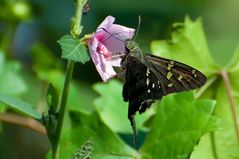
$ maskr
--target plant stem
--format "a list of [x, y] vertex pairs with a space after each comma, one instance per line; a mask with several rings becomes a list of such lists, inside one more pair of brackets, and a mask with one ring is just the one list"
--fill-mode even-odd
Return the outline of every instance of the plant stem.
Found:
[[82, 9], [84, 5], [86, 2], [86, 0], [76, 0], [76, 12], [75, 17], [72, 18], [72, 23], [71, 34], [73, 37], [77, 37], [81, 34], [82, 28], [81, 23]]
[[[66, 71], [65, 80], [62, 93], [60, 100], [59, 107], [59, 113], [58, 120], [55, 137], [53, 141], [52, 142], [52, 159], [59, 159], [60, 140], [63, 124], [65, 111], [66, 111], [67, 99], [69, 91], [70, 81], [71, 81], [74, 67], [74, 61], [69, 60], [67, 66]], [[71, 35], [74, 37], [78, 37], [81, 33], [82, 28], [81, 25], [81, 21], [82, 9], [84, 5], [86, 2], [86, 0], [76, 0], [76, 13], [74, 17], [72, 19]]]
[[232, 93], [232, 89], [230, 81], [226, 70], [222, 70], [220, 73], [223, 79], [226, 90], [228, 97], [230, 105], [230, 107], [233, 119], [233, 122], [236, 134], [238, 145], [239, 143], [239, 128], [237, 122], [237, 117], [236, 108], [234, 100]]
[[[212, 154], [214, 159], [218, 159], [217, 149], [216, 145], [215, 134], [214, 132], [211, 132], [210, 135], [211, 146], [212, 150]], [[211, 99], [215, 99], [216, 97], [216, 90], [215, 90], [212, 92]], [[213, 114], [215, 115], [215, 108]]]
[[211, 132], [210, 135], [211, 144], [212, 148], [212, 151], [214, 159], [218, 159], [216, 148], [215, 139], [214, 132]]
[[216, 81], [217, 77], [217, 76], [210, 78], [203, 87], [200, 88], [196, 94], [196, 98], [199, 98], [212, 84]]
[[59, 152], [58, 154], [59, 149], [59, 145], [60, 137], [62, 129], [64, 119], [65, 109], [66, 111], [67, 99], [69, 91], [70, 81], [71, 81], [74, 67], [74, 61], [69, 60], [67, 66], [66, 71], [65, 80], [61, 97], [59, 107], [59, 114], [57, 127], [56, 132], [56, 136], [54, 142], [53, 144], [52, 142], [52, 154], [53, 152], [52, 158], [55, 159], [59, 159]]

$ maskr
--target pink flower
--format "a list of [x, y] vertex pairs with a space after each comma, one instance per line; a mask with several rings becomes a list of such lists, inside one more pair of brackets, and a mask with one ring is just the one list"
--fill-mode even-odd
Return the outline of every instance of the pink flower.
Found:
[[117, 24], [113, 24], [115, 20], [115, 18], [111, 16], [109, 16], [105, 18], [105, 19], [98, 27], [96, 31], [88, 41], [88, 46], [90, 51], [91, 57], [103, 81], [108, 81], [108, 80], [116, 75], [116, 73], [113, 68], [113, 66], [120, 67], [122, 58], [122, 57], [118, 55], [122, 55], [125, 54], [125, 40], [130, 39], [133, 37], [134, 33], [134, 29], [123, 26]]

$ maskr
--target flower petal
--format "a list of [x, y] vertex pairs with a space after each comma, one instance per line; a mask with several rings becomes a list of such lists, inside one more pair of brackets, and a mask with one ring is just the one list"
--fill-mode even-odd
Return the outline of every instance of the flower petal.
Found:
[[114, 23], [115, 19], [115, 18], [111, 16], [107, 16], [102, 23], [98, 26], [96, 33], [97, 33], [97, 31], [103, 30], [102, 29], [102, 28], [106, 29], [107, 31], [109, 27]]
[[[107, 16], [103, 22], [99, 25], [95, 34], [96, 34], [97, 39], [101, 41], [113, 55], [112, 56], [117, 53], [120, 54], [124, 54], [125, 52], [125, 40], [132, 39], [132, 38], [134, 35], [135, 29], [131, 28], [130, 28], [116, 24], [113, 24], [115, 20], [115, 18], [111, 16]], [[121, 60], [122, 60], [118, 55], [118, 58], [113, 58], [111, 61], [111, 65], [113, 66], [120, 67], [121, 65]]]
[[[111, 24], [113, 25], [107, 29], [109, 30], [106, 30], [113, 35], [110, 36], [112, 37], [108, 36], [108, 39], [104, 41], [103, 42], [108, 49], [112, 54], [117, 53], [125, 54], [125, 40], [131, 39], [133, 37], [134, 33], [135, 30], [131, 28], [126, 27], [115, 24]], [[111, 61], [112, 65], [118, 67], [122, 66], [121, 65], [121, 58], [115, 58], [115, 59]]]
[[111, 16], [109, 16], [105, 18], [105, 19], [99, 26], [97, 29], [95, 34], [88, 40], [88, 44], [91, 56], [92, 59], [103, 81], [107, 81], [108, 80], [116, 75], [116, 73], [113, 68], [113, 66], [115, 66], [120, 67], [122, 59], [121, 56], [125, 54], [125, 40], [130, 39], [132, 39], [135, 30], [131, 28], [125, 27], [117, 24], [113, 24], [115, 20], [115, 18]]
[[108, 80], [116, 75], [116, 73], [113, 68], [110, 61], [106, 61], [106, 58], [105, 60], [104, 55], [97, 51], [98, 44], [99, 44], [97, 39], [94, 36], [91, 42], [92, 43], [88, 45], [90, 46], [89, 48], [91, 56], [91, 58], [93, 61], [95, 65], [97, 70], [101, 77], [104, 82], [108, 81]]
[[111, 16], [107, 16], [103, 22], [101, 23], [97, 29], [96, 33], [95, 33], [98, 38], [99, 36], [98, 40], [99, 40], [107, 47], [110, 52], [115, 53], [124, 53], [125, 51], [125, 40], [132, 39], [133, 36], [136, 29], [130, 28], [116, 24], [113, 24], [115, 20], [115, 18]]

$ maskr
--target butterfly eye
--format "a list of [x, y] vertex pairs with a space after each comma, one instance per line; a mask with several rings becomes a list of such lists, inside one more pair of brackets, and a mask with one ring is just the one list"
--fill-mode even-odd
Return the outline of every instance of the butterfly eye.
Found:
[[130, 50], [127, 45], [126, 47], [125, 45], [125, 50], [127, 54], [128, 52], [129, 54]]
[[126, 40], [125, 43], [125, 49], [127, 53], [129, 53], [131, 49], [130, 47], [131, 45], [130, 46], [130, 41]]
[[126, 41], [126, 51], [128, 52], [132, 52], [130, 51], [134, 50], [135, 46], [135, 43], [132, 41]]

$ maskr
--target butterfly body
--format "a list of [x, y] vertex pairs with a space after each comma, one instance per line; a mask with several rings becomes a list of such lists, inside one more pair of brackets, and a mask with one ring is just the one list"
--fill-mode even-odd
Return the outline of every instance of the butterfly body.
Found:
[[122, 61], [122, 67], [125, 72], [124, 75], [125, 81], [122, 94], [125, 102], [129, 102], [128, 113], [128, 117], [130, 121], [133, 128], [134, 134], [134, 138], [136, 134], [134, 116], [136, 112], [142, 113], [148, 108], [157, 100], [159, 100], [165, 95], [172, 93], [190, 90], [195, 89], [201, 87], [205, 83], [207, 78], [199, 71], [185, 64], [172, 60], [160, 57], [147, 54], [143, 54], [141, 50], [135, 42], [131, 40], [127, 40], [125, 45], [127, 45], [125, 49], [126, 53]]

